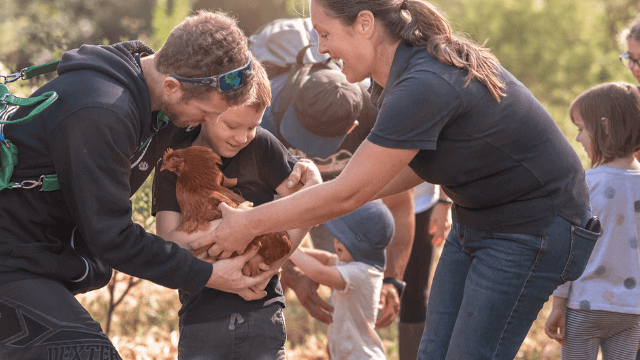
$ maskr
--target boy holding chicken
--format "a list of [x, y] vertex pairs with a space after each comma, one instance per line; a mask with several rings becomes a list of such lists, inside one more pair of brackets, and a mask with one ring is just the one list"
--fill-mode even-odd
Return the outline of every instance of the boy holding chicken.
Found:
[[[179, 312], [181, 336], [178, 347], [180, 359], [195, 359], [203, 357], [217, 359], [241, 358], [246, 359], [285, 359], [285, 347], [286, 336], [283, 312], [285, 300], [278, 276], [273, 276], [266, 288], [267, 296], [259, 300], [247, 301], [237, 295], [208, 288], [195, 295], [180, 292], [181, 308]], [[294, 165], [297, 161], [274, 136], [259, 126], [265, 109], [271, 101], [270, 83], [262, 66], [254, 60], [252, 66], [256, 75], [257, 81], [252, 99], [243, 105], [229, 109], [220, 116], [217, 123], [206, 123], [189, 131], [173, 145], [173, 150], [193, 146], [203, 146], [211, 149], [222, 158], [221, 170], [227, 179], [237, 179], [237, 185], [232, 189], [256, 206], [273, 200], [275, 195], [286, 196], [302, 188], [300, 184], [292, 188], [287, 188], [286, 183]], [[159, 235], [186, 248], [188, 244], [208, 231], [204, 230], [189, 234], [176, 230], [183, 219], [176, 195], [177, 174], [167, 171], [155, 173], [152, 212], [157, 218], [157, 231]], [[289, 231], [293, 250], [299, 245], [307, 230]], [[278, 268], [285, 260], [281, 259], [272, 264], [271, 268]]]

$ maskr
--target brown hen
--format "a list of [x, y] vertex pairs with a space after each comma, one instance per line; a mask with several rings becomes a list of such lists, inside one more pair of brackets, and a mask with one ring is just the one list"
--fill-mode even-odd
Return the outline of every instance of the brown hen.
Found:
[[[168, 170], [177, 173], [176, 194], [182, 217], [181, 222], [176, 230], [190, 234], [196, 231], [208, 228], [209, 222], [221, 218], [221, 213], [218, 209], [218, 205], [223, 202], [236, 209], [246, 199], [223, 186], [227, 181], [219, 167], [222, 159], [208, 147], [194, 146], [188, 148], [176, 150], [168, 149], [164, 155], [161, 170]], [[257, 256], [261, 256], [268, 266], [287, 255], [291, 249], [291, 242], [287, 232], [278, 232], [258, 236], [251, 241], [250, 245], [260, 246]]]

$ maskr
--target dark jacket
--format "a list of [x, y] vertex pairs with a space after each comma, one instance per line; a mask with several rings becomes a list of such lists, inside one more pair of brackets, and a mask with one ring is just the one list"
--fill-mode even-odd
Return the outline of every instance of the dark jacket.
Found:
[[[29, 123], [6, 126], [4, 133], [18, 148], [18, 162], [11, 181], [38, 179], [40, 175], [57, 173], [62, 190], [43, 192], [33, 189], [15, 189], [0, 191], [0, 284], [21, 279], [44, 277], [63, 281], [74, 293], [103, 286], [111, 273], [91, 279], [92, 271], [103, 272], [107, 265], [126, 273], [168, 287], [196, 293], [202, 289], [211, 275], [212, 266], [193, 257], [189, 252], [146, 231], [131, 220], [131, 197], [154, 168], [177, 129], [172, 123], [158, 131], [147, 146], [141, 146], [158, 128], [157, 114], [151, 112], [149, 91], [140, 66], [139, 57], [154, 52], [143, 43], [133, 41], [109, 46], [83, 46], [65, 53], [57, 69], [59, 76], [36, 91], [34, 95], [53, 90], [60, 96], [57, 101]], [[14, 114], [14, 118], [24, 117], [30, 109], [24, 107]], [[82, 286], [72, 283], [87, 274]], [[75, 249], [70, 245], [73, 232]]]

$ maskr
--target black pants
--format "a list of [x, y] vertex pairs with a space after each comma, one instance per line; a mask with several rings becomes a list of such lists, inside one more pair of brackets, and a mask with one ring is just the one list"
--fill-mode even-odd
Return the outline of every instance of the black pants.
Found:
[[0, 360], [19, 359], [66, 360], [122, 360], [111, 342], [101, 329], [100, 324], [92, 319], [90, 315], [67, 289], [57, 281], [46, 279], [31, 279], [11, 282], [0, 286]]
[[403, 280], [407, 283], [401, 302], [400, 319], [400, 323], [420, 323], [425, 322], [426, 316], [426, 307], [427, 299], [426, 290], [428, 286], [430, 270], [433, 252], [433, 247], [431, 240], [433, 236], [428, 233], [428, 226], [433, 207], [421, 213], [416, 214], [415, 235], [411, 253], [405, 272]]

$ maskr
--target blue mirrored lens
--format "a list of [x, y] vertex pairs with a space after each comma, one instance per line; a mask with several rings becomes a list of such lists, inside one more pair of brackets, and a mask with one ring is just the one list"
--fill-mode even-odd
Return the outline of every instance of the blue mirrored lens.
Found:
[[218, 79], [218, 84], [220, 91], [225, 92], [231, 91], [237, 89], [241, 87], [244, 81], [246, 73], [248, 69], [243, 69], [230, 73], [226, 74], [222, 76]]

